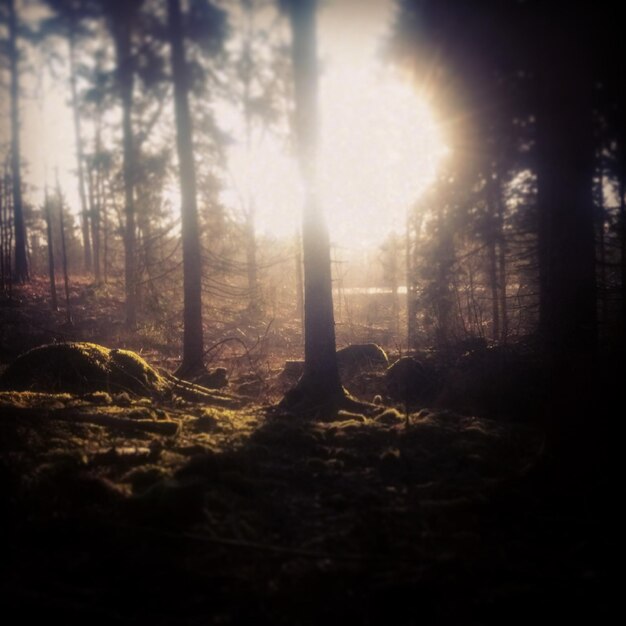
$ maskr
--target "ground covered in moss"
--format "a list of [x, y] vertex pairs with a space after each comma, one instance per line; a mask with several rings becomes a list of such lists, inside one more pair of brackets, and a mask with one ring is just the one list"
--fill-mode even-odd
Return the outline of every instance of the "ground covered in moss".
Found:
[[404, 416], [390, 409], [373, 418], [341, 413], [334, 420], [313, 422], [286, 415], [272, 415], [256, 405], [234, 411], [181, 401], [160, 405], [126, 396], [14, 393], [0, 393], [1, 488], [8, 507], [3, 518], [3, 593], [6, 605], [26, 615], [112, 623], [309, 624], [340, 621], [365, 624], [392, 623], [468, 623], [524, 622], [567, 603], [568, 611], [603, 611], [606, 574], [602, 568], [602, 535], [581, 509], [568, 514], [513, 497], [505, 481], [535, 456], [539, 438], [531, 428], [452, 414], [420, 412], [407, 424]]
[[5, 509], [0, 518], [0, 593], [5, 613], [16, 612], [22, 621], [55, 619], [65, 624], [367, 624], [526, 624], [537, 621], [607, 620], [611, 599], [608, 568], [611, 543], [597, 501], [531, 489], [517, 477], [537, 456], [542, 438], [536, 425], [426, 408], [406, 414], [382, 406], [367, 416], [345, 412], [310, 421], [242, 397], [200, 397], [178, 388], [154, 397], [112, 388], [83, 392], [0, 391], [0, 488]]

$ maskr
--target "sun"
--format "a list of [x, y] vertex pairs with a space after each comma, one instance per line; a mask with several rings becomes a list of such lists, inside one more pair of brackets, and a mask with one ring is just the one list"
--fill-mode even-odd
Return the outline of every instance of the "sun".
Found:
[[[433, 112], [414, 84], [398, 70], [384, 64], [375, 52], [380, 36], [363, 22], [358, 30], [343, 30], [342, 13], [320, 14], [319, 32], [321, 63], [319, 98], [320, 124], [320, 142], [318, 158], [318, 189], [333, 244], [346, 248], [362, 248], [380, 243], [390, 231], [403, 229], [407, 210], [434, 179], [438, 164], [447, 150]], [[257, 233], [276, 237], [292, 236], [300, 225], [302, 200], [298, 171], [294, 160], [271, 134], [266, 134], [248, 150], [239, 142], [230, 148], [228, 157], [229, 183], [223, 195], [224, 202], [240, 212], [252, 203], [254, 207]], [[231, 117], [231, 132], [243, 137], [241, 124]], [[329, 3], [329, 11], [335, 6], [338, 10], [346, 7], [340, 3]], [[378, 6], [384, 8], [389, 4], [381, 1]], [[380, 29], [380, 19], [372, 23]]]
[[410, 83], [392, 69], [372, 64], [358, 71], [348, 67], [338, 67], [324, 78], [321, 91], [322, 135], [320, 155], [320, 182], [322, 201], [328, 217], [331, 239], [339, 245], [357, 247], [375, 244], [391, 231], [403, 228], [407, 210], [433, 180], [437, 166], [446, 149], [432, 112]]

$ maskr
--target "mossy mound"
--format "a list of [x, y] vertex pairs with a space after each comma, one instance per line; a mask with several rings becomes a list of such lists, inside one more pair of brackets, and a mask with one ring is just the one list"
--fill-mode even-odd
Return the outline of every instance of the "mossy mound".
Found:
[[168, 387], [167, 381], [141, 357], [132, 351], [107, 348], [98, 344], [83, 342], [70, 342], [39, 346], [23, 354], [7, 368], [0, 379], [0, 389], [21, 391], [64, 392], [79, 394], [101, 391], [114, 392], [125, 391], [140, 395], [151, 395], [165, 391]]
[[360, 371], [366, 371], [381, 368], [386, 368], [389, 364], [387, 355], [381, 347], [374, 343], [367, 343], [363, 344], [351, 344], [337, 351], [337, 359], [340, 370], [349, 372]]

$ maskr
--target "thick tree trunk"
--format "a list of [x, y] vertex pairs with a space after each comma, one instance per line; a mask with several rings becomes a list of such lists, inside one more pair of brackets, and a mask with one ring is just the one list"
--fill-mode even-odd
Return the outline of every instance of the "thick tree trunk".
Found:
[[14, 275], [15, 280], [21, 283], [26, 282], [29, 278], [26, 245], [26, 232], [23, 214], [21, 168], [19, 101], [19, 74], [18, 61], [19, 53], [17, 47], [17, 19], [15, 9], [15, 0], [7, 0], [8, 12], [8, 24], [9, 36], [8, 41], [10, 73], [11, 129], [11, 164], [15, 241], [15, 252]]
[[81, 225], [83, 242], [84, 262], [84, 268], [86, 272], [92, 272], [92, 255], [90, 238], [89, 213], [87, 204], [85, 186], [83, 150], [81, 128], [81, 122], [78, 99], [77, 86], [75, 54], [75, 41], [74, 24], [72, 23], [69, 28], [68, 37], [70, 80], [70, 85], [73, 119], [75, 137], [77, 168], [77, 175], [79, 196], [81, 208]]
[[590, 60], [578, 55], [576, 31], [571, 24], [563, 26], [559, 23], [550, 28], [541, 70], [541, 106], [538, 112], [538, 146], [539, 152], [538, 197], [541, 216], [542, 274], [546, 283], [542, 303], [542, 315], [546, 344], [546, 354], [551, 383], [546, 445], [546, 458], [553, 460], [552, 467], [568, 480], [579, 478], [597, 458], [599, 438], [603, 436], [602, 417], [598, 415], [593, 430], [586, 427], [586, 421], [595, 400], [597, 325], [597, 307], [593, 186], [592, 82]]
[[189, 89], [179, 0], [168, 0], [169, 28], [173, 79], [181, 194], [181, 206], [184, 286], [184, 330], [182, 371], [191, 371], [203, 366], [203, 337], [201, 292], [202, 272], [202, 264], [198, 222], [195, 166], [193, 152], [192, 127], [189, 110], [188, 93]]
[[318, 119], [317, 103], [318, 93], [318, 71], [315, 26], [316, 0], [289, 1], [288, 7], [292, 33], [292, 53], [294, 76], [296, 120], [295, 126], [300, 167], [305, 193], [302, 236], [303, 243], [305, 328], [305, 362], [304, 371], [296, 389], [305, 394], [310, 403], [318, 403], [322, 406], [334, 405], [345, 396], [340, 380], [336, 355], [335, 327], [332, 294], [330, 247], [329, 237], [323, 213], [318, 201], [316, 172]]
[[122, 106], [123, 156], [123, 171], [125, 202], [125, 215], [126, 219], [124, 243], [125, 249], [125, 286], [126, 308], [126, 324], [129, 329], [135, 329], [137, 321], [136, 277], [136, 237], [134, 195], [135, 172], [136, 172], [131, 113], [132, 109], [133, 83], [133, 74], [131, 50], [131, 15], [125, 15], [123, 13], [115, 18], [114, 31], [116, 48], [117, 76]]

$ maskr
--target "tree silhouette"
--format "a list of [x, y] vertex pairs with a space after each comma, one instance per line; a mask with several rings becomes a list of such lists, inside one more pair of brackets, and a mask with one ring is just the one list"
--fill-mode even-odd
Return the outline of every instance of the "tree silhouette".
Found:
[[15, 280], [21, 283], [28, 280], [29, 276], [26, 247], [26, 232], [23, 209], [21, 163], [20, 126], [20, 113], [19, 109], [20, 89], [20, 82], [19, 65], [20, 55], [18, 47], [18, 41], [20, 25], [17, 13], [15, 0], [7, 0], [4, 9], [8, 30], [7, 53], [9, 65], [10, 81], [10, 116], [11, 138], [11, 173], [13, 201], [15, 258], [13, 270]]
[[83, 243], [84, 267], [87, 272], [91, 272], [93, 268], [92, 255], [92, 244], [90, 236], [90, 213], [87, 200], [84, 151], [84, 143], [82, 135], [82, 123], [79, 102], [78, 86], [77, 45], [80, 37], [85, 35], [82, 28], [82, 22], [92, 14], [95, 8], [90, 0], [45, 0], [50, 8], [55, 12], [54, 16], [44, 21], [40, 26], [42, 33], [47, 36], [52, 35], [59, 35], [65, 38], [68, 50], [69, 70], [70, 102], [72, 111], [75, 139], [78, 192], [81, 212], [81, 226]]
[[182, 234], [183, 254], [184, 308], [183, 321], [184, 325], [183, 356], [180, 373], [188, 373], [202, 367], [203, 352], [202, 303], [201, 291], [202, 275], [202, 264], [198, 223], [196, 180], [193, 146], [192, 129], [188, 98], [189, 84], [185, 53], [180, 0], [168, 0], [169, 33], [171, 50], [172, 76], [174, 85], [174, 97], [181, 197]]
[[285, 397], [286, 404], [292, 403], [324, 408], [335, 406], [346, 398], [341, 384], [337, 362], [332, 292], [330, 252], [329, 237], [323, 213], [319, 204], [316, 167], [318, 122], [317, 100], [318, 96], [318, 72], [315, 24], [316, 0], [285, 1], [290, 21], [292, 34], [292, 54], [295, 94], [295, 129], [297, 144], [297, 151], [304, 191], [304, 207], [302, 231], [304, 275], [304, 306], [305, 356], [304, 372], [297, 384]]
[[126, 221], [124, 238], [125, 262], [126, 325], [131, 329], [135, 328], [137, 321], [135, 204], [134, 193], [135, 179], [137, 167], [134, 147], [132, 119], [134, 73], [133, 68], [132, 40], [133, 24], [141, 4], [141, 0], [132, 0], [128, 2], [121, 0], [115, 0], [103, 5], [107, 16], [115, 44], [117, 81], [122, 108], [123, 156], [123, 171]]

